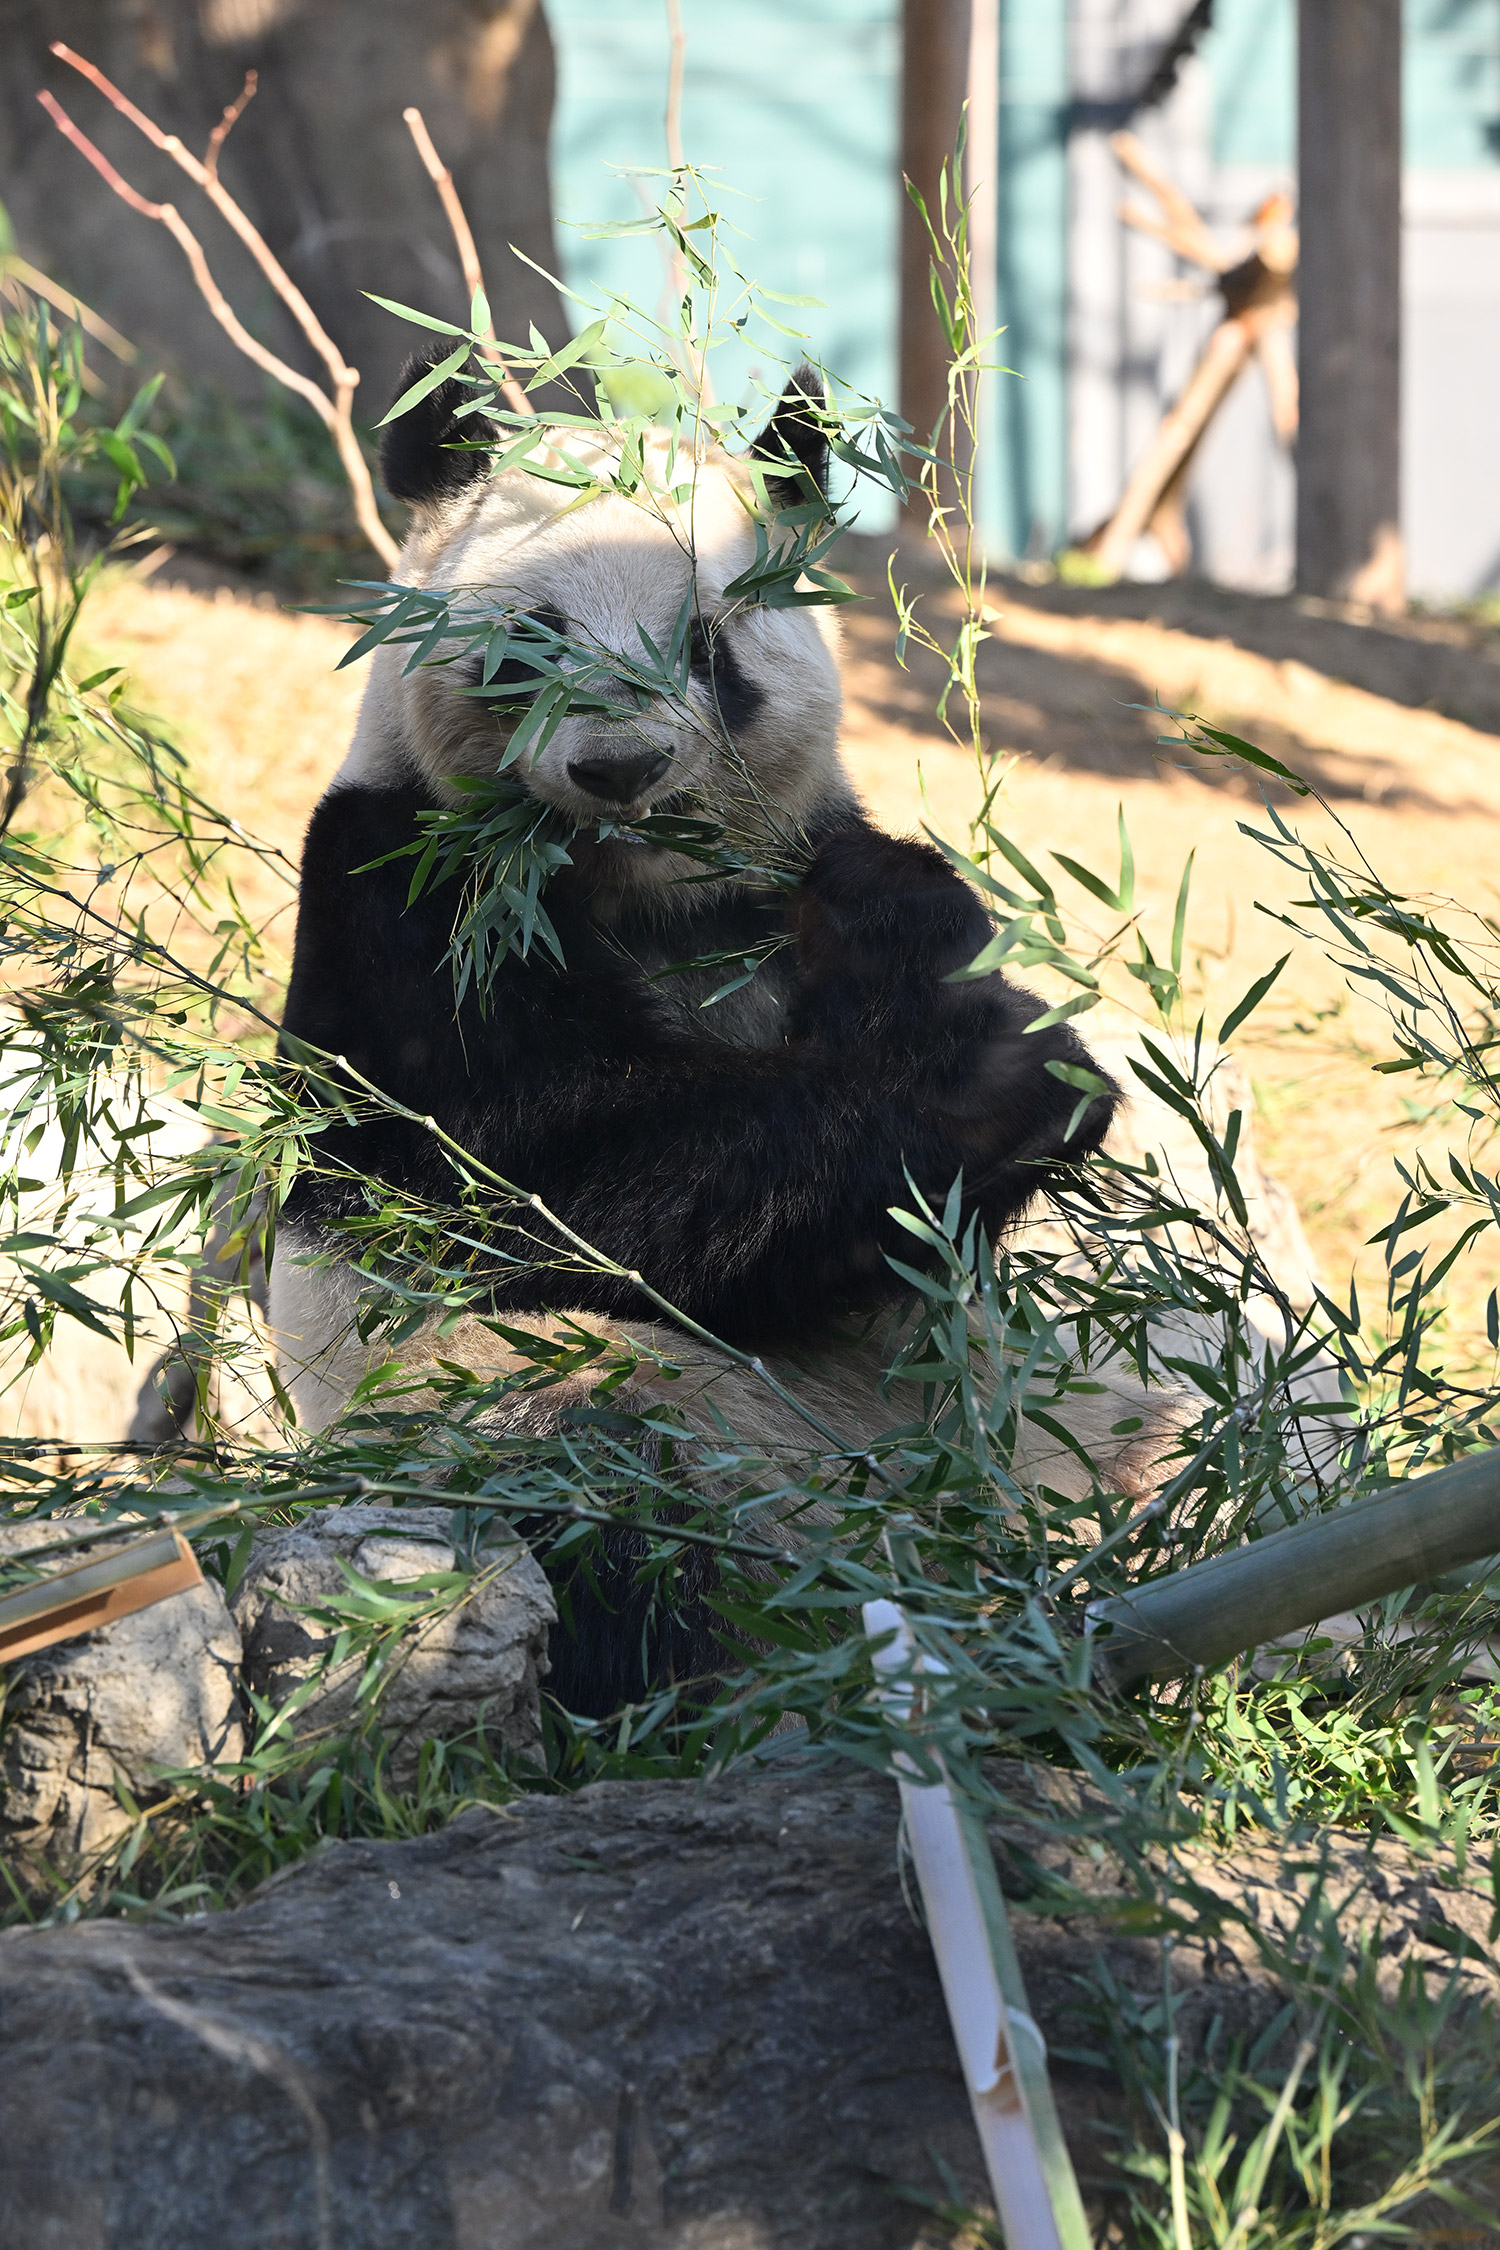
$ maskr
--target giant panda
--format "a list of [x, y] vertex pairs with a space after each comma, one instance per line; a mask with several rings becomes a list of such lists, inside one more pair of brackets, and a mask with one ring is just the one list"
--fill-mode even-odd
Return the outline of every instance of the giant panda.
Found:
[[[494, 1173], [520, 1185], [624, 1272], [519, 1267], [495, 1283], [492, 1310], [542, 1335], [580, 1325], [640, 1350], [631, 1401], [668, 1401], [691, 1427], [728, 1426], [772, 1455], [817, 1443], [784, 1398], [702, 1339], [699, 1329], [776, 1368], [808, 1415], [856, 1447], [916, 1410], [882, 1393], [879, 1313], [902, 1292], [888, 1259], [915, 1251], [889, 1214], [918, 1192], [939, 1204], [961, 1175], [964, 1209], [998, 1240], [1055, 1172], [1097, 1150], [1111, 1118], [1112, 1089], [1087, 1103], [1050, 1065], [1086, 1066], [1088, 1051], [1066, 1023], [1030, 1030], [1044, 1003], [1000, 974], [952, 983], [992, 934], [977, 897], [930, 844], [883, 833], [865, 814], [839, 755], [840, 689], [833, 610], [723, 599], [782, 515], [825, 493], [828, 461], [811, 370], [798, 370], [754, 450], [762, 464], [713, 448], [694, 462], [690, 499], [602, 493], [585, 502], [522, 464], [492, 475], [477, 442], [493, 436], [449, 380], [387, 427], [384, 483], [413, 513], [395, 578], [416, 587], [481, 587], [605, 650], [638, 654], [642, 627], [664, 647], [693, 579], [690, 719], [678, 708], [573, 711], [523, 773], [525, 787], [574, 826], [570, 860], [545, 891], [563, 957], [507, 958], [482, 1010], [472, 990], [456, 1005], [449, 958], [454, 886], [407, 900], [411, 861], [388, 856], [412, 841], [420, 811], [453, 801], [458, 778], [492, 773], [516, 716], [475, 696], [479, 657], [406, 669], [404, 649], [376, 649], [351, 748], [313, 814], [304, 848], [294, 961], [284, 1019], [287, 1048], [338, 1057], [412, 1113], [333, 1120], [318, 1146], [333, 1162], [443, 1204], [454, 1177], [428, 1116]], [[280, 1223], [270, 1310], [302, 1427], [326, 1428], [385, 1345], [360, 1340], [359, 1280], [328, 1232], [350, 1192], [326, 1166], [298, 1181]], [[791, 891], [747, 878], [688, 881], [702, 869], [628, 829], [647, 814], [718, 802], [732, 772], [746, 774], [803, 841], [801, 879]], [[574, 1624], [587, 1646], [553, 1651], [577, 1708], [605, 1708], [628, 1687], [638, 1636], [627, 1603]], [[458, 1357], [481, 1373], [514, 1372], [513, 1347], [475, 1315], [406, 1343], [407, 1362]], [[597, 1367], [558, 1385], [514, 1392], [513, 1426], [533, 1430], [587, 1399]], [[743, 988], [705, 1009], [722, 970], [660, 975], [685, 960], [744, 953], [781, 939]], [[538, 433], [538, 460], [549, 443], [609, 456], [608, 426], [591, 439]], [[630, 1278], [640, 1273], [695, 1327], [676, 1327]]]

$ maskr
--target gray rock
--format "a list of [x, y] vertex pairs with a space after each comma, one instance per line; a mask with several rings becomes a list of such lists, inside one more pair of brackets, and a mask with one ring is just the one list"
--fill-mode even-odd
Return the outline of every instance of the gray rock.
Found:
[[[194, 1768], [243, 1755], [243, 1735], [238, 1689], [242, 1641], [217, 1585], [206, 1583], [24, 1659], [7, 1670], [0, 1747], [0, 1848], [73, 1873], [124, 1831], [131, 1819], [117, 1796], [117, 1775], [139, 1803], [161, 1796], [160, 1769]], [[0, 1533], [0, 1551], [40, 1544], [35, 1527], [10, 1527]]]
[[[491, 1736], [513, 1757], [542, 1761], [539, 1683], [547, 1668], [547, 1636], [557, 1612], [545, 1577], [523, 1543], [504, 1538], [485, 1550], [482, 1575], [461, 1605], [413, 1627], [405, 1637], [379, 1705], [380, 1724], [392, 1742], [392, 1771], [400, 1779], [410, 1778], [426, 1738], [467, 1732], [482, 1717]], [[278, 1708], [323, 1662], [333, 1635], [286, 1604], [315, 1606], [350, 1590], [341, 1562], [371, 1581], [407, 1581], [455, 1568], [448, 1509], [354, 1505], [313, 1510], [295, 1527], [257, 1537], [232, 1604], [244, 1641], [246, 1682]], [[363, 1661], [356, 1655], [334, 1668], [295, 1719], [298, 1732], [345, 1725], [352, 1713]]]
[[[983, 2201], [982, 2174], [931, 1955], [899, 1881], [896, 1792], [877, 1777], [793, 1763], [694, 1784], [613, 1784], [466, 1813], [445, 1831], [411, 1842], [338, 1844], [237, 1911], [176, 1926], [97, 1922], [0, 1938], [0, 2245], [5, 2250], [268, 2250], [914, 2250], [924, 2224], [898, 2184], [942, 2194], [945, 2164], [963, 2194]], [[1109, 1905], [1112, 1879], [1090, 1856], [1102, 1811], [1068, 1778], [1005, 1767], [998, 1778], [1024, 1814], [1043, 1790], [1080, 1834], [1074, 1845], [1018, 1815], [994, 1831], [1029, 1996], [1054, 2053], [1053, 2087], [1095, 2218], [1125, 2110], [1102, 2010], [1080, 2012], [1082, 1984], [1096, 1950], [1106, 1953], [1117, 2018], [1160, 2000], [1163, 1955], [1155, 1940], [1120, 1936], [1086, 1909], [1063, 1920], [1036, 1910], [1049, 1874]], [[1185, 1857], [1203, 1881], [1203, 1911], [1177, 1941], [1178, 2023], [1190, 2061], [1217, 2018], [1224, 2048], [1268, 2025], [1282, 1998], [1245, 1931], [1213, 1926], [1214, 1897], [1241, 1903], [1265, 1932], [1288, 1934], [1307, 1902], [1308, 1873], [1265, 1847]], [[1470, 1891], [1453, 1886], [1452, 1860], [1329, 1838], [1331, 1882], [1349, 1937], [1380, 1922], [1380, 1978], [1394, 1984], [1423, 1927], [1437, 1924], [1439, 1978], [1454, 1971], [1453, 1930], [1483, 1940], [1490, 1904], [1482, 1865]]]

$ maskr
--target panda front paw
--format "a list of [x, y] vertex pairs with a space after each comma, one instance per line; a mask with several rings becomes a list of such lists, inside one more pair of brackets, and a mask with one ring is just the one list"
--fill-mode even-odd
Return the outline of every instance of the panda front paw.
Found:
[[[1013, 986], [1006, 991], [1014, 1012], [1011, 1025], [975, 1042], [964, 1078], [941, 1094], [935, 1103], [964, 1153], [966, 1169], [979, 1178], [989, 1168], [1018, 1165], [1035, 1170], [1038, 1187], [1047, 1168], [1079, 1162], [1097, 1150], [1107, 1134], [1120, 1093], [1068, 1025], [1052, 1025], [1033, 1033], [1025, 1028], [1045, 1010], [1040, 997]], [[1080, 1079], [1084, 1072], [1103, 1090], [1094, 1092]]]
[[935, 848], [860, 824], [840, 830], [820, 847], [803, 879], [797, 899], [797, 926], [803, 973], [814, 980], [841, 978], [881, 981], [895, 974], [906, 981], [941, 977], [967, 964], [983, 947], [991, 933], [988, 918], [970, 890]]

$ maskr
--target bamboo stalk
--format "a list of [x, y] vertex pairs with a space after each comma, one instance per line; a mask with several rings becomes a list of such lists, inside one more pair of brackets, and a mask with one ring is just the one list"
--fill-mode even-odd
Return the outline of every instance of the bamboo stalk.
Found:
[[[922, 1779], [914, 1761], [899, 1752], [895, 1761], [906, 1833], [919, 1882], [931, 1941], [1007, 2250], [1090, 2250], [1091, 2236], [1052, 2095], [1044, 2038], [1031, 2013], [985, 1828], [970, 1802], [953, 1788], [941, 1752], [937, 1752], [938, 1780]], [[889, 1681], [882, 1695], [895, 1716], [907, 1719], [913, 1710], [921, 1661], [900, 1606], [879, 1598], [862, 1605], [866, 1632], [887, 1642], [873, 1654], [876, 1671]]]
[[1090, 1605], [1089, 1627], [1109, 1633], [1096, 1647], [1095, 1676], [1119, 1689], [1150, 1675], [1213, 1668], [1266, 1643], [1500, 1552], [1500, 1448], [1495, 1448], [1346, 1507], [1297, 1523], [1124, 1594]]

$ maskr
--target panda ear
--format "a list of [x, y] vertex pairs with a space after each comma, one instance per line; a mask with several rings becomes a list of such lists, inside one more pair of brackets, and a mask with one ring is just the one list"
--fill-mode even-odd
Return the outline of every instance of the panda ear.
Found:
[[808, 408], [808, 401], [822, 408], [827, 402], [822, 378], [808, 362], [797, 366], [774, 412], [753, 447], [753, 456], [766, 470], [766, 492], [773, 507], [791, 506], [814, 497], [826, 498], [829, 466], [827, 432]]
[[[381, 430], [380, 469], [387, 492], [395, 499], [420, 505], [454, 497], [487, 473], [487, 459], [483, 452], [460, 450], [468, 442], [488, 442], [497, 436], [496, 426], [480, 412], [459, 417], [458, 410], [472, 394], [466, 387], [450, 377]], [[447, 353], [440, 344], [413, 355], [402, 369], [395, 395], [399, 398]]]

